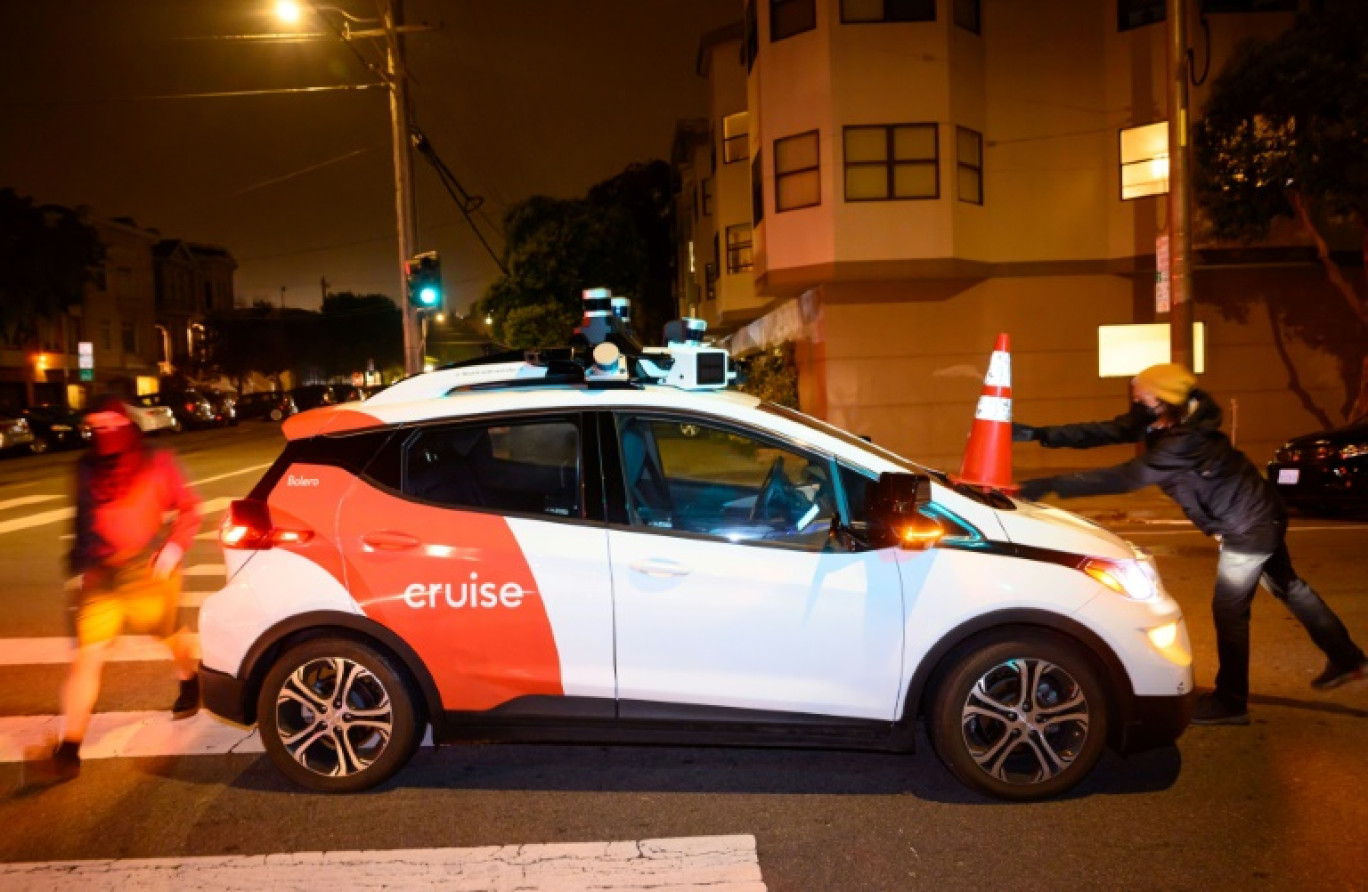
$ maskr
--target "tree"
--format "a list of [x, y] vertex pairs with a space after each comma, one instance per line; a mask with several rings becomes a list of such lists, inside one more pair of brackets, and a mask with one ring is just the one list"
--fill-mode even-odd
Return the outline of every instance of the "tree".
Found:
[[[1368, 17], [1346, 11], [1305, 15], [1274, 41], [1242, 45], [1214, 83], [1204, 116], [1194, 129], [1194, 153], [1201, 175], [1195, 180], [1195, 194], [1218, 238], [1248, 241], [1265, 238], [1278, 218], [1295, 222], [1308, 236], [1340, 302], [1331, 312], [1313, 312], [1290, 297], [1274, 297], [1267, 302], [1276, 342], [1286, 361], [1281, 326], [1311, 345], [1332, 349], [1338, 345], [1347, 398], [1341, 410], [1352, 419], [1368, 415], [1368, 297], [1335, 262], [1327, 237], [1339, 226], [1355, 228], [1363, 256], [1368, 263]], [[1253, 298], [1245, 295], [1220, 308], [1226, 314], [1243, 319]], [[1301, 390], [1302, 401], [1323, 419], [1328, 420]], [[1289, 368], [1296, 390], [1296, 369]], [[1345, 331], [1354, 332], [1346, 345]]]
[[631, 217], [645, 252], [645, 263], [640, 280], [627, 294], [635, 299], [634, 329], [645, 339], [653, 341], [660, 337], [665, 323], [677, 315], [672, 288], [676, 251], [673, 227], [674, 176], [670, 165], [661, 159], [643, 163], [633, 163], [616, 176], [592, 187], [588, 195], [589, 202], [597, 207], [625, 209]]
[[[605, 287], [634, 301], [634, 327], [644, 340], [656, 341], [665, 321], [674, 316], [671, 287], [674, 252], [671, 229], [672, 174], [666, 161], [629, 165], [623, 172], [592, 187], [585, 199], [557, 199], [536, 195], [512, 207], [504, 219], [506, 238], [504, 264], [509, 273], [494, 281], [474, 309], [477, 314], [493, 316], [493, 333], [500, 342], [514, 344], [514, 334], [519, 338], [556, 336], [549, 342], [517, 346], [547, 346], [564, 341], [581, 315], [580, 292], [589, 287]], [[524, 312], [512, 317], [513, 310], [540, 307], [542, 312]], [[561, 320], [567, 320], [564, 332], [555, 333]]]
[[85, 284], [92, 279], [103, 259], [104, 249], [94, 228], [82, 222], [73, 211], [55, 206], [36, 207], [30, 198], [21, 197], [11, 188], [0, 189], [0, 340], [21, 344], [37, 336], [39, 320], [56, 318], [82, 301]]

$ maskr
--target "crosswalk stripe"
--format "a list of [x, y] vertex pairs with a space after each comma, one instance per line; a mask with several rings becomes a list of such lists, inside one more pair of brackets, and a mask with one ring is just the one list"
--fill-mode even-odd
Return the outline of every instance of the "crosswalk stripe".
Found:
[[[224, 722], [203, 711], [188, 719], [173, 721], [169, 710], [97, 713], [92, 717], [81, 751], [81, 760], [188, 755], [222, 755], [232, 753], [259, 753], [264, 751], [256, 731]], [[40, 746], [58, 735], [62, 719], [59, 715], [0, 716], [0, 763], [23, 761], [25, 748]]]
[[0, 864], [0, 886], [15, 892], [76, 888], [84, 892], [114, 892], [129, 888], [274, 889], [358, 888], [524, 890], [530, 892], [577, 889], [629, 890], [660, 889], [718, 892], [765, 892], [754, 835], [724, 836], [423, 849], [279, 853], [263, 855], [101, 860]]
[[8, 533], [67, 520], [75, 516], [75, 508], [62, 508], [30, 515], [21, 518], [0, 522], [0, 534]]
[[[43, 665], [70, 663], [75, 647], [75, 639], [67, 637], [0, 638], [0, 666]], [[107, 653], [106, 660], [114, 662], [169, 661], [169, 651], [159, 639], [152, 636], [132, 635], [117, 638]]]
[[31, 495], [0, 501], [0, 510], [3, 510], [64, 498], [60, 495]]
[[183, 571], [183, 577], [222, 576], [226, 574], [226, 564], [198, 564], [186, 567]]

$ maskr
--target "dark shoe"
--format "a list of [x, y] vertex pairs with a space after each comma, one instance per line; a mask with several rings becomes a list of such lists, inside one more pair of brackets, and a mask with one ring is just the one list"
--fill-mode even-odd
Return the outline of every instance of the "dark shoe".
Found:
[[1190, 722], [1196, 725], [1248, 725], [1250, 721], [1247, 708], [1234, 706], [1217, 695], [1213, 694], [1204, 694], [1199, 697]]
[[195, 715], [200, 710], [200, 691], [198, 677], [196, 676], [188, 680], [181, 680], [179, 694], [171, 709], [174, 720], [186, 719]]
[[80, 772], [79, 743], [64, 741], [59, 744], [50, 743], [25, 749], [25, 761], [29, 777], [34, 783], [47, 785], [65, 782], [76, 778]]
[[1368, 678], [1368, 659], [1364, 659], [1354, 668], [1345, 669], [1328, 662], [1323, 672], [1311, 682], [1312, 687], [1318, 690], [1328, 690], [1349, 682]]

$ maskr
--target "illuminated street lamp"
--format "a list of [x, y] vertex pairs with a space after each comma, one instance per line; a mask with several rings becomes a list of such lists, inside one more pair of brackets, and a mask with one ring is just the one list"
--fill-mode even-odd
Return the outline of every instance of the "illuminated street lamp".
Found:
[[[402, 26], [402, 0], [376, 0], [379, 17], [375, 19], [359, 18], [337, 7], [316, 4], [310, 1], [309, 8], [317, 14], [334, 13], [343, 18], [344, 24], [339, 36], [345, 41], [356, 39], [384, 39], [386, 47], [386, 67], [382, 77], [389, 91], [399, 257], [398, 269], [401, 294], [404, 288], [406, 263], [413, 256], [417, 224], [409, 133], [411, 128], [407, 78], [399, 36], [403, 33], [428, 29]], [[423, 340], [417, 310], [400, 299], [404, 341], [404, 366], [406, 374], [414, 374], [422, 368]], [[297, 23], [304, 13], [300, 4], [291, 0], [279, 0], [276, 6], [276, 16], [286, 23]], [[381, 25], [378, 29], [351, 29], [351, 23]]]

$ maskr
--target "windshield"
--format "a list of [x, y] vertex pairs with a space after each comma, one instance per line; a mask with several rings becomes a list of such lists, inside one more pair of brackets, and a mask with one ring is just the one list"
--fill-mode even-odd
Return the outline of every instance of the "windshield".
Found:
[[1014, 502], [998, 490], [968, 485], [954, 480], [943, 471], [917, 464], [891, 451], [830, 424], [797, 411], [774, 403], [764, 402], [759, 407], [761, 411], [774, 414], [825, 434], [844, 443], [875, 454], [909, 472], [926, 474], [943, 486], [974, 500], [996, 508], [1011, 510], [1015, 508]]
[[787, 407], [765, 401], [759, 407], [761, 411], [776, 415], [820, 432], [844, 443], [875, 454], [910, 472], [931, 474], [939, 479], [944, 476], [942, 472], [919, 465], [870, 441], [830, 424]]

